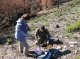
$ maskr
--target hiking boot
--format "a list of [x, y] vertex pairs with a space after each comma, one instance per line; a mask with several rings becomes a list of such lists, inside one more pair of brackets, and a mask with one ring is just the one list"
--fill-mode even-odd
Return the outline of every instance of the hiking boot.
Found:
[[20, 52], [23, 53], [23, 51]]

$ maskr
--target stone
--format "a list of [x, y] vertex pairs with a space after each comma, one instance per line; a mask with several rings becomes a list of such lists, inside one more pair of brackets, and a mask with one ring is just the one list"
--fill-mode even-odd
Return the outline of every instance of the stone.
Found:
[[69, 44], [77, 44], [79, 42], [74, 41], [76, 42], [69, 42]]
[[79, 46], [79, 50], [80, 52], [80, 48]]
[[57, 25], [56, 24], [56, 28], [59, 28], [61, 26]]
[[57, 46], [56, 50], [57, 49], [62, 49], [62, 47], [61, 46]]
[[70, 44], [70, 47], [74, 47], [74, 45]]

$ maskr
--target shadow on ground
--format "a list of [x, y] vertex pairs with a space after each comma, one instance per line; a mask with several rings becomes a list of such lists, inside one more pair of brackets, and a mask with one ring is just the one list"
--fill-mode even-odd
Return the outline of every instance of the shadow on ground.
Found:
[[57, 59], [61, 57], [71, 53], [71, 51], [70, 50], [66, 50], [62, 52], [56, 49], [51, 49], [51, 58], [49, 59]]
[[16, 41], [14, 37], [7, 36], [9, 37], [0, 37], [0, 45], [7, 44], [5, 43], [12, 44], [16, 43]]
[[[70, 50], [66, 50], [62, 52], [56, 49], [51, 49], [49, 50], [51, 54], [51, 55], [50, 59], [57, 59], [61, 57], [71, 53], [71, 51]], [[28, 57], [37, 58], [38, 58], [38, 56], [35, 51], [29, 51], [28, 53]], [[43, 51], [42, 56], [44, 53]], [[45, 56], [46, 56], [46, 55], [45, 54]], [[44, 57], [43, 56], [43, 58], [44, 58]]]
[[57, 5], [55, 6], [59, 5], [63, 5], [63, 3], [65, 3], [73, 0], [57, 0], [54, 5]]
[[5, 44], [7, 41], [8, 40], [4, 37], [0, 37], [0, 45]]
[[53, 45], [54, 44], [58, 44], [56, 45], [63, 44], [63, 42], [62, 41], [58, 39], [59, 40], [51, 39], [49, 41], [49, 44]]

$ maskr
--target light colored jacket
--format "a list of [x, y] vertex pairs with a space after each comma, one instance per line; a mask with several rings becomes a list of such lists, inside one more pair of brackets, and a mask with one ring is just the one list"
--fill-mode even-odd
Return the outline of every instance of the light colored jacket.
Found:
[[16, 21], [17, 23], [15, 27], [15, 38], [21, 41], [22, 40], [24, 40], [27, 35], [28, 30], [28, 26], [23, 19], [24, 18], [20, 18]]

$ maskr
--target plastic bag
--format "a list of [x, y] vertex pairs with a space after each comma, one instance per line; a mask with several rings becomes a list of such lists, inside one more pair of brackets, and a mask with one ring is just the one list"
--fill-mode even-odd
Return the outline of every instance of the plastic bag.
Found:
[[38, 55], [42, 54], [42, 51], [40, 47], [38, 45], [35, 49], [35, 51]]

